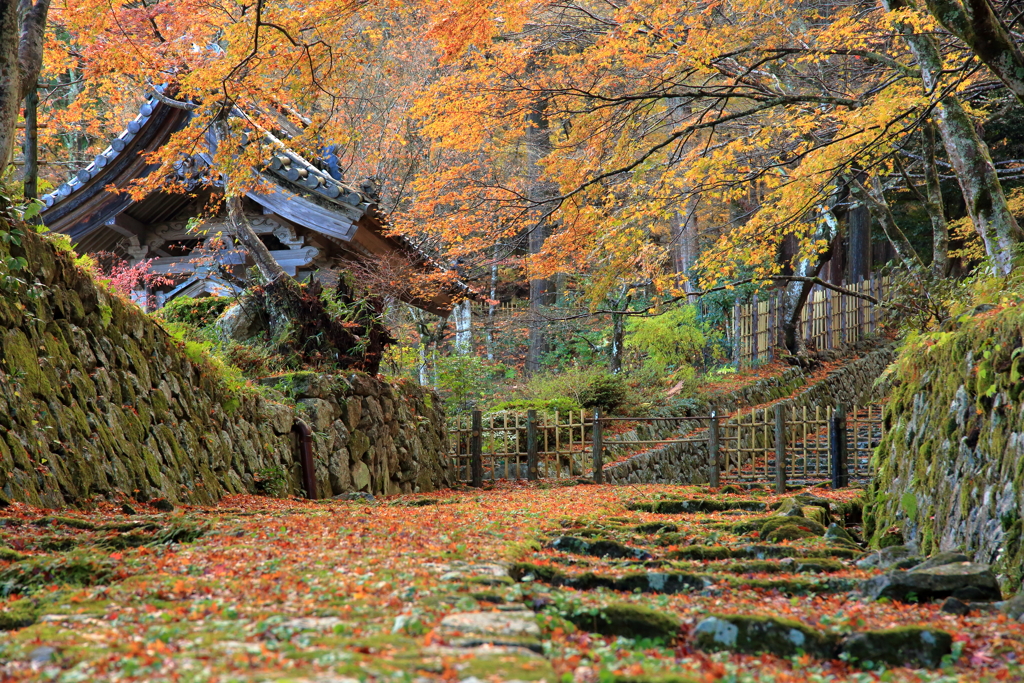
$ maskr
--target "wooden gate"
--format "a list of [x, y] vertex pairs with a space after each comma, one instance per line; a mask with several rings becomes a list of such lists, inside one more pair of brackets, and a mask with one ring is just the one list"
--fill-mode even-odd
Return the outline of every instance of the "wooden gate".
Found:
[[754, 410], [720, 427], [721, 480], [748, 483], [778, 482], [777, 462], [780, 454], [784, 463], [785, 481], [792, 484], [807, 484], [830, 480], [841, 485], [866, 482], [869, 477], [870, 457], [883, 437], [882, 405], [855, 406], [848, 411], [828, 408], [787, 407], [779, 406]]

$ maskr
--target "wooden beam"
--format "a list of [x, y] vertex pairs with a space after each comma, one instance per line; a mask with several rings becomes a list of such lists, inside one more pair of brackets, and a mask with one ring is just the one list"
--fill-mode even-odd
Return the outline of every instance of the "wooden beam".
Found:
[[251, 192], [247, 195], [256, 202], [292, 222], [308, 229], [346, 241], [350, 241], [357, 230], [353, 222], [363, 215], [357, 210], [346, 211], [340, 207], [328, 209], [301, 196], [276, 186], [267, 194]]

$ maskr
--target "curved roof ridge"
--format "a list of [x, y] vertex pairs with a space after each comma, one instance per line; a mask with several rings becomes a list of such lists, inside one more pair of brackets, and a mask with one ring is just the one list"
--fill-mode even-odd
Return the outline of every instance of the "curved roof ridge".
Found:
[[108, 146], [89, 163], [50, 193], [44, 194], [41, 198], [48, 210], [59, 202], [69, 197], [75, 192], [85, 186], [99, 171], [110, 163], [135, 137], [154, 114], [159, 103], [155, 101], [155, 96], [149, 95], [145, 103], [140, 107], [139, 112], [120, 134], [110, 142]]

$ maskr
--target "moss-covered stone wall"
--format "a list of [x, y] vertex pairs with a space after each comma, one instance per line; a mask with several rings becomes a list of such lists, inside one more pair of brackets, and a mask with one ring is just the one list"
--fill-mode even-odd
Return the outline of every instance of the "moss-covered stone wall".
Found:
[[1024, 328], [1024, 307], [1013, 304], [971, 317], [955, 331], [938, 333], [907, 342], [895, 367], [895, 387], [885, 413], [886, 435], [874, 457], [875, 476], [866, 513], [866, 529], [877, 543], [886, 531], [896, 525], [907, 542], [918, 544], [923, 555], [939, 550], [963, 550], [977, 561], [994, 564], [1011, 590], [1019, 587], [1024, 576], [1021, 511], [1024, 504]]
[[301, 472], [292, 427], [296, 417], [303, 417], [312, 427], [320, 497], [356, 490], [387, 494], [431, 489], [452, 484], [453, 476], [447, 457], [447, 437], [441, 404], [431, 393], [409, 383], [392, 384], [361, 374], [323, 375], [301, 373], [268, 381], [275, 388], [247, 386], [229, 377], [197, 351], [175, 340], [137, 307], [107, 292], [73, 264], [73, 256], [23, 228], [20, 245], [0, 241], [0, 258], [23, 257], [29, 266], [0, 274], [9, 276], [0, 290], [0, 491], [8, 498], [49, 507], [85, 504], [98, 497], [147, 499], [163, 497], [176, 502], [209, 503], [228, 493], [273, 490], [280, 494], [300, 493]]

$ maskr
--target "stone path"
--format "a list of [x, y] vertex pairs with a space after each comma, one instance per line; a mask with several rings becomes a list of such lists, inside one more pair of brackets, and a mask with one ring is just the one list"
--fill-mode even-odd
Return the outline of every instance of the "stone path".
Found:
[[766, 490], [711, 492], [695, 487], [578, 486], [553, 489], [509, 485], [489, 492], [446, 493], [430, 498], [443, 505], [420, 505], [424, 497], [315, 503], [234, 498], [219, 508], [186, 508], [167, 513], [120, 514], [114, 508], [59, 516], [18, 504], [0, 513], [0, 629], [0, 680], [246, 681], [371, 682], [381, 681], [549, 681], [642, 683], [869, 680], [883, 667], [886, 681], [1024, 681], [1024, 597], [1011, 598], [1000, 577], [956, 552], [925, 558], [900, 545], [869, 553], [860, 542], [858, 493], [815, 490], [779, 499]]

